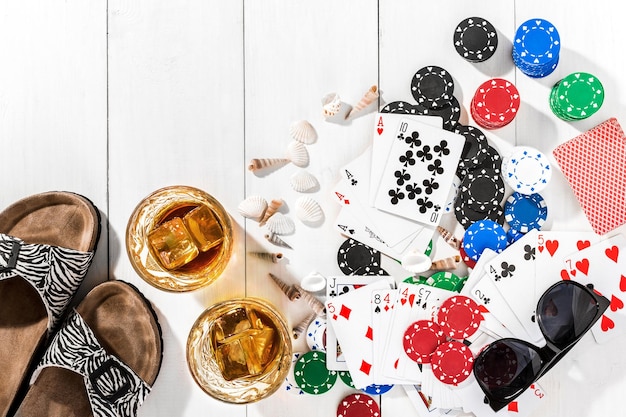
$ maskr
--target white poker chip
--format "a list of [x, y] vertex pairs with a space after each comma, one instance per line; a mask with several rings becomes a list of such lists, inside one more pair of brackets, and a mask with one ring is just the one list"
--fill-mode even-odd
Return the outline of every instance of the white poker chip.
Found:
[[552, 169], [547, 156], [540, 151], [532, 147], [526, 146], [516, 146], [509, 156], [503, 163], [503, 167], [502, 171], [505, 180], [513, 190], [523, 194], [531, 194], [538, 193], [546, 187], [551, 179]]
[[311, 350], [326, 352], [326, 336], [327, 322], [325, 318], [317, 317], [310, 323], [307, 329], [306, 338], [307, 344]]
[[289, 371], [287, 375], [283, 384], [284, 389], [291, 394], [296, 395], [302, 395], [306, 393], [300, 388], [295, 380], [294, 375], [294, 368], [295, 364], [298, 360], [302, 354], [301, 352], [294, 352], [292, 356], [292, 360]]

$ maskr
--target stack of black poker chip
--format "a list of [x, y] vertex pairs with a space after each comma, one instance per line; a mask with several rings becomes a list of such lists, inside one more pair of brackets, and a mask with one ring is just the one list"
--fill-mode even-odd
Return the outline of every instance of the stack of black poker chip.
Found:
[[490, 22], [483, 18], [479, 17], [469, 17], [458, 24], [454, 32], [453, 39], [454, 46], [458, 54], [466, 60], [473, 63], [483, 62], [493, 56], [497, 48], [498, 42], [498, 38], [496, 29]]

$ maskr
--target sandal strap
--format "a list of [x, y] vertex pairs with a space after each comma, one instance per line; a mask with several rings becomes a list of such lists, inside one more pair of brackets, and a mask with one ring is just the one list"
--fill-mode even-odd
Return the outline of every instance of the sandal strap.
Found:
[[37, 377], [43, 368], [53, 366], [65, 368], [75, 372], [83, 376], [86, 389], [94, 417], [135, 417], [146, 396], [150, 393], [151, 387], [144, 381], [128, 366], [114, 356], [106, 352], [82, 317], [73, 309], [70, 313], [62, 328], [57, 332], [34, 373], [30, 383], [34, 383]]
[[85, 276], [94, 256], [94, 251], [86, 252], [44, 244], [29, 244], [15, 237], [0, 233], [0, 280], [17, 277], [21, 277], [33, 286], [40, 296], [48, 314], [48, 328], [49, 334], [53, 332]]

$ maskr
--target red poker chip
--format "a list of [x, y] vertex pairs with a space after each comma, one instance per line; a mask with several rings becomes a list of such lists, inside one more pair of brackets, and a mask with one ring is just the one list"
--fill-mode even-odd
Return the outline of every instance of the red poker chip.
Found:
[[432, 355], [431, 368], [434, 376], [443, 383], [456, 386], [467, 379], [472, 372], [473, 364], [473, 355], [470, 349], [463, 343], [456, 341], [450, 341], [439, 346]]
[[477, 330], [483, 317], [480, 311], [479, 305], [471, 298], [461, 295], [455, 295], [445, 300], [442, 304], [437, 314], [437, 321], [444, 333], [452, 339], [463, 340], [474, 334]]
[[459, 253], [463, 262], [470, 268], [474, 268], [477, 262], [469, 257], [463, 248], [463, 243], [461, 240], [461, 245], [459, 249]]
[[419, 363], [430, 363], [432, 354], [440, 344], [446, 341], [446, 337], [441, 327], [436, 322], [428, 320], [418, 320], [410, 325], [404, 333], [403, 342], [403, 348], [409, 358]]
[[361, 393], [354, 393], [356, 394], [351, 394], [343, 398], [340, 402], [337, 409], [337, 417], [380, 417], [380, 410], [379, 406], [371, 396]]
[[493, 78], [480, 85], [476, 91], [471, 103], [471, 113], [476, 123], [486, 128], [495, 128], [505, 126], [515, 118], [521, 102], [519, 92], [513, 83], [501, 78]]

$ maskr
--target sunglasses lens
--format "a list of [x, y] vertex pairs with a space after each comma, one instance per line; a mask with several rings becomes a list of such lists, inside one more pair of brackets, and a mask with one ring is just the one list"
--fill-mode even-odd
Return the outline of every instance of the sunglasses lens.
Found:
[[598, 314], [598, 305], [595, 299], [587, 289], [570, 281], [563, 281], [549, 289], [541, 298], [538, 303], [538, 314], [539, 324], [546, 338], [558, 348], [564, 349], [579, 339], [592, 325]]
[[513, 339], [502, 339], [491, 344], [480, 353], [474, 363], [474, 374], [485, 392], [492, 398], [503, 401], [514, 398], [532, 383], [540, 371], [542, 364], [539, 354], [533, 347], [519, 340]]

